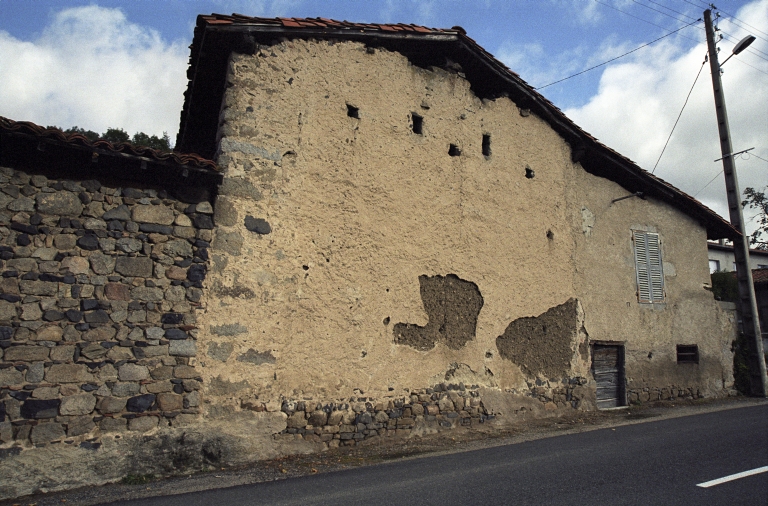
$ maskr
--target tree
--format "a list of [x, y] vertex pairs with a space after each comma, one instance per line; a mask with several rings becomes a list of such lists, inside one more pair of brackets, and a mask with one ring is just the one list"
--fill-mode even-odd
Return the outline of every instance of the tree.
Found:
[[99, 134], [93, 131], [84, 129], [76, 126], [75, 126], [63, 131], [67, 134], [72, 134], [74, 133], [82, 135], [92, 141], [96, 140], [100, 137]]
[[100, 137], [113, 143], [130, 142], [130, 137], [127, 132], [120, 128], [108, 128], [107, 131]]
[[744, 193], [745, 199], [742, 203], [742, 206], [748, 209], [754, 209], [756, 213], [753, 219], [757, 220], [758, 227], [750, 236], [750, 244], [757, 249], [764, 250], [768, 250], [768, 196], [766, 196], [766, 190], [768, 190], [768, 185], [763, 191], [749, 187], [745, 188]]
[[[163, 132], [163, 136], [149, 135], [143, 132], [137, 132], [132, 137], [124, 130], [120, 128], [108, 128], [106, 132], [100, 135], [93, 131], [74, 126], [68, 129], [62, 131], [67, 134], [80, 134], [92, 141], [100, 139], [106, 140], [113, 143], [131, 143], [137, 146], [141, 146], [163, 151], [171, 151], [170, 138], [167, 132]], [[53, 126], [47, 127], [61, 130], [63, 129]]]

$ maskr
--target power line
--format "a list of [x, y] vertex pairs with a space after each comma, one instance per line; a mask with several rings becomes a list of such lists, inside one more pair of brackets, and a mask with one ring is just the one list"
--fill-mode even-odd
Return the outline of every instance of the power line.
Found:
[[733, 15], [721, 10], [720, 12], [721, 12], [742, 23], [754, 30], [762, 34], [767, 37], [768, 37], [768, 33], [764, 32], [757, 28], [737, 18]]
[[694, 18], [684, 13], [677, 11], [666, 6], [653, 0], [646, 0], [649, 2], [653, 4], [659, 5], [661, 7], [677, 14], [681, 15], [690, 19], [694, 19]]
[[678, 123], [687, 104], [693, 90], [696, 84], [704, 66], [707, 61], [707, 58], [705, 58], [699, 70], [692, 86], [687, 96], [679, 114], [674, 124], [666, 142], [654, 167], [651, 173], [654, 174], [657, 167], [664, 153], [669, 142]]
[[763, 161], [768, 162], [768, 160], [761, 157], [753, 153], [749, 153], [749, 156], [753, 156]]
[[[660, 28], [664, 30], [668, 30], [668, 27], [662, 26], [647, 20], [641, 17], [632, 14], [607, 3], [603, 2], [599, 0], [593, 0], [597, 3], [610, 8], [633, 18], [656, 27]], [[702, 41], [681, 34], [681, 36], [687, 39], [699, 43]], [[703, 26], [698, 28], [703, 31]]]
[[[681, 0], [683, 1], [698, 8], [702, 8], [699, 4], [694, 3], [688, 0]], [[703, 3], [705, 7], [704, 8], [708, 8], [709, 6], [709, 5], [703, 2], [699, 2], [702, 3]]]
[[713, 182], [723, 173], [723, 169], [721, 169], [710, 181], [695, 194], [693, 196], [694, 198], [710, 185]]
[[[670, 17], [678, 21], [684, 22], [683, 20], [676, 17], [668, 13], [655, 8], [640, 2], [641, 1], [635, 0], [631, 0], [635, 3], [641, 6], [659, 13], [666, 16]], [[686, 15], [682, 15], [691, 19], [696, 19]]]
[[664, 35], [652, 41], [642, 45], [628, 52], [616, 57], [610, 59], [604, 62], [564, 78], [534, 89], [539, 90], [564, 81], [600, 67], [617, 60], [652, 44], [701, 21], [701, 17], [699, 19]]

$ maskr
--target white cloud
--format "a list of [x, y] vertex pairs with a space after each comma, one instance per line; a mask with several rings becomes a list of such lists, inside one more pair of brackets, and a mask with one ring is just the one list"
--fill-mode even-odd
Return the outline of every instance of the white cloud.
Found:
[[54, 15], [51, 22], [36, 40], [22, 41], [0, 31], [0, 114], [15, 120], [26, 120], [45, 125], [54, 125], [66, 128], [74, 125], [101, 132], [110, 127], [120, 127], [132, 134], [138, 131], [159, 135], [166, 131], [173, 138], [178, 128], [186, 81], [188, 54], [187, 44], [179, 41], [171, 43], [162, 40], [157, 32], [128, 22], [121, 10], [89, 6], [62, 10]]
[[[674, 41], [665, 40], [608, 66], [602, 75], [598, 91], [584, 106], [565, 110], [567, 116], [607, 145], [632, 159], [645, 169], [652, 170], [667, 139], [706, 53], [706, 46], [702, 43], [687, 51], [681, 51]], [[657, 175], [691, 195], [701, 191], [696, 198], [726, 217], [727, 208], [722, 174], [705, 189], [701, 190], [722, 168], [721, 162], [714, 162], [720, 155], [710, 71], [708, 63], [703, 69], [680, 121], [656, 170]], [[745, 63], [768, 73], [768, 63], [752, 55], [743, 53], [730, 60], [724, 68], [723, 83], [734, 151], [755, 147], [754, 153], [768, 160], [768, 76]], [[748, 160], [736, 160], [740, 187], [764, 187], [768, 182], [768, 164], [754, 157]], [[762, 32], [768, 32], [768, 0], [760, 0], [751, 3], [735, 14]], [[724, 32], [743, 36], [744, 32], [725, 20], [720, 20], [720, 27]], [[720, 44], [722, 62], [735, 43], [724, 40]], [[761, 51], [768, 52], [768, 45], [763, 39], [754, 46]]]

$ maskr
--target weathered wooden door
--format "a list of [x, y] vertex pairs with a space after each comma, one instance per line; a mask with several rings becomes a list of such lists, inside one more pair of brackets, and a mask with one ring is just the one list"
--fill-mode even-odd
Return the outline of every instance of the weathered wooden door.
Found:
[[597, 405], [600, 409], [616, 407], [625, 405], [624, 372], [623, 347], [619, 345], [609, 345], [593, 344], [592, 370], [596, 383], [596, 391]]

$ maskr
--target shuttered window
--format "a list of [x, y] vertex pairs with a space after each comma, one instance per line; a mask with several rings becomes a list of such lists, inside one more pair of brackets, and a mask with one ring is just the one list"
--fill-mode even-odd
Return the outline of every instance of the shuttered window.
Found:
[[639, 302], [650, 303], [659, 303], [664, 302], [664, 286], [659, 234], [640, 231], [633, 231], [633, 237], [637, 278], [638, 298]]

